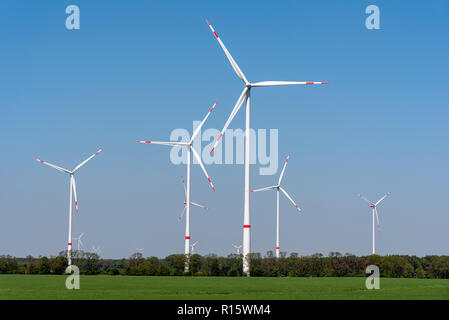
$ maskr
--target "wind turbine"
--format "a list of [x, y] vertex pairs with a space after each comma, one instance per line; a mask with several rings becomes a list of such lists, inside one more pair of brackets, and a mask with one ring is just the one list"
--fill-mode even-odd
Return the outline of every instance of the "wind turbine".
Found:
[[190, 252], [190, 205], [192, 203], [190, 200], [191, 181], [190, 173], [191, 165], [191, 154], [193, 154], [194, 158], [198, 161], [211, 187], [215, 191], [213, 184], [205, 168], [197, 151], [193, 147], [193, 142], [196, 137], [199, 133], [202, 127], [207, 119], [208, 118], [218, 102], [218, 99], [210, 109], [200, 124], [193, 133], [189, 142], [177, 142], [169, 141], [171, 142], [148, 141], [135, 141], [141, 143], [147, 143], [164, 145], [171, 146], [179, 146], [187, 148], [187, 174], [186, 195], [186, 199], [185, 203], [186, 207], [186, 218], [185, 241], [185, 253], [186, 257], [185, 272], [189, 272], [189, 259], [188, 259]]
[[[184, 202], [184, 208], [181, 214], [178, 218], [178, 222], [180, 222], [181, 221], [184, 214], [186, 210], [187, 204], [186, 199]], [[190, 203], [191, 205], [199, 207], [205, 210], [209, 210], [209, 208], [205, 206], [191, 201]], [[182, 179], [183, 186], [184, 186], [185, 196], [187, 199], [187, 192], [185, 184], [184, 179]]]
[[71, 266], [72, 262], [71, 258], [72, 244], [72, 220], [73, 202], [72, 195], [73, 195], [75, 203], [76, 212], [78, 213], [78, 205], [76, 189], [76, 185], [74, 176], [75, 172], [79, 169], [91, 159], [101, 152], [104, 149], [102, 148], [95, 153], [77, 166], [71, 171], [36, 158], [34, 159], [37, 161], [54, 168], [62, 172], [68, 173], [70, 176], [70, 192], [69, 221], [68, 244], [68, 248], [67, 252], [68, 258], [68, 265]]
[[80, 251], [81, 246], [84, 250], [83, 244], [81, 239], [84, 234], [85, 233], [81, 233], [77, 238], [74, 237], [73, 239], [77, 240], [77, 250]]
[[327, 82], [308, 82], [286, 81], [266, 81], [251, 83], [247, 79], [229, 52], [208, 20], [206, 20], [211, 30], [218, 41], [225, 54], [238, 77], [244, 82], [244, 88], [235, 105], [223, 129], [219, 135], [210, 153], [212, 153], [222, 137], [224, 133], [246, 99], [245, 142], [245, 173], [244, 196], [244, 211], [243, 234], [243, 272], [249, 276], [249, 262], [248, 255], [250, 252], [250, 144], [250, 95], [252, 87], [282, 86], [285, 85], [302, 85], [323, 84], [327, 84]]
[[194, 253], [194, 249], [196, 245], [198, 242], [197, 240], [196, 242], [191, 245], [191, 252], [192, 256]]
[[251, 192], [255, 192], [272, 190], [276, 190], [276, 258], [279, 258], [280, 254], [279, 240], [280, 234], [279, 219], [280, 221], [279, 199], [280, 192], [282, 192], [286, 197], [296, 208], [301, 213], [303, 212], [302, 211], [299, 207], [292, 199], [288, 194], [280, 185], [283, 178], [286, 167], [287, 164], [290, 156], [290, 154], [289, 154], [286, 159], [282, 170], [278, 181], [277, 185], [267, 187], [253, 190], [251, 190]]
[[366, 198], [361, 194], [359, 194], [359, 197], [366, 201], [372, 209], [372, 255], [375, 255], [375, 216], [377, 220], [377, 224], [378, 232], [380, 231], [380, 226], [378, 214], [377, 210], [377, 206], [388, 196], [391, 194], [388, 192], [376, 202], [372, 202]]
[[232, 245], [237, 251], [237, 255], [240, 255], [240, 248], [242, 248], [242, 245], [237, 246], [237, 245], [232, 244]]
[[101, 249], [100, 246], [96, 247], [93, 246], [92, 249], [92, 251], [98, 255], [99, 257], [101, 253]]

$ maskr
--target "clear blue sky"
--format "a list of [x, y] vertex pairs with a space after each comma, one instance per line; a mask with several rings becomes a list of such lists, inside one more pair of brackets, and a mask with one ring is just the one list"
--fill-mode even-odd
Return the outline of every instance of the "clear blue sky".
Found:
[[[204, 20], [208, 18], [250, 81], [274, 80], [329, 81], [329, 86], [301, 86], [252, 90], [252, 127], [279, 129], [279, 162], [292, 153], [284, 180], [286, 190], [301, 204], [305, 212], [300, 216], [286, 200], [281, 198], [281, 250], [303, 254], [334, 251], [369, 254], [371, 243], [371, 221], [369, 208], [355, 195], [360, 191], [373, 201], [389, 190], [392, 194], [379, 209], [382, 228], [377, 241], [378, 254], [449, 254], [449, 216], [447, 197], [449, 174], [448, 123], [449, 80], [449, 1], [298, 1], [155, 2], [135, 1], [2, 1], [0, 5], [0, 135], [0, 254], [27, 255], [54, 255], [66, 248], [68, 213], [69, 177], [32, 160], [37, 157], [70, 169], [101, 147], [106, 149], [77, 174], [80, 214], [74, 216], [73, 235], [85, 232], [85, 247], [100, 246], [105, 257], [127, 257], [138, 248], [145, 248], [144, 255], [164, 256], [183, 252], [184, 224], [176, 223], [184, 198], [180, 177], [185, 175], [186, 166], [170, 164], [168, 147], [136, 144], [135, 139], [167, 140], [173, 128], [191, 129], [193, 120], [200, 120], [216, 98], [221, 100], [204, 128], [221, 129], [243, 87]], [[234, 250], [230, 244], [242, 242], [243, 206], [243, 165], [207, 165], [218, 192], [212, 193], [197, 164], [192, 169], [192, 200], [211, 207], [209, 214], [192, 209], [191, 232], [198, 253], [227, 254]], [[263, 252], [274, 248], [275, 193], [252, 195], [252, 251]], [[81, 30], [69, 31], [65, 28], [65, 7], [77, 3], [81, 12]], [[371, 3], [380, 6], [381, 30], [365, 29], [365, 7]], [[274, 184], [278, 176], [259, 176], [258, 165], [252, 167], [252, 187]], [[230, 128], [243, 128], [245, 115], [241, 110]]]

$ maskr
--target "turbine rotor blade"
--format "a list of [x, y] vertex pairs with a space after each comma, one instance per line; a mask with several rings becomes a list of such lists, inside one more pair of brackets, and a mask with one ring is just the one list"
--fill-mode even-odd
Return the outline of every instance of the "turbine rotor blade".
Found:
[[202, 208], [206, 210], [209, 210], [209, 208], [205, 206], [191, 201], [190, 204], [194, 206], [196, 206]]
[[[73, 192], [75, 204], [75, 208], [77, 213], [79, 212], [78, 207], [77, 195], [76, 186], [75, 178], [74, 177], [72, 173], [71, 178], [71, 180]], [[79, 239], [81, 237], [80, 235]]]
[[163, 145], [174, 146], [187, 146], [190, 144], [186, 142], [175, 142], [169, 141], [171, 142], [152, 141], [135, 141], [138, 143], [143, 143], [150, 144], [148, 143], [155, 144]]
[[377, 222], [377, 229], [379, 233], [380, 231], [380, 224], [378, 215], [377, 208], [374, 208]]
[[372, 202], [366, 198], [361, 194], [358, 194], [358, 196], [369, 204], [375, 206], [375, 203]]
[[268, 187], [260, 188], [258, 189], [250, 190], [250, 192], [255, 192], [266, 191], [275, 189], [279, 186], [270, 186]]
[[184, 189], [185, 193], [185, 197], [187, 200], [187, 192], [185, 182], [183, 176], [182, 178], [182, 182]]
[[186, 210], [186, 206], [184, 206], [184, 208], [180, 216], [178, 216], [178, 223], [181, 221]]
[[283, 188], [279, 187], [279, 188], [283, 194], [287, 197], [290, 202], [297, 208], [300, 213], [302, 213], [302, 209], [300, 208], [299, 207], [288, 194]]
[[62, 172], [71, 173], [69, 170], [63, 168], [47, 162], [39, 159], [37, 158], [33, 158], [37, 161], [53, 168], [57, 169], [57, 170]]
[[212, 26], [206, 18], [206, 20], [211, 30], [215, 36], [226, 55], [234, 70], [237, 75], [245, 84], [249, 83], [245, 76], [225, 46]]
[[190, 150], [191, 149], [194, 156], [196, 160], [197, 160], [201, 167], [213, 190], [215, 193], [215, 189], [213, 184], [202, 162], [200, 157], [194, 148], [190, 146]]
[[235, 105], [225, 125], [217, 139], [211, 151], [211, 153], [213, 152], [215, 148], [218, 144], [222, 137], [224, 133], [240, 108], [243, 103], [247, 93], [248, 89], [249, 88], [245, 87]]
[[218, 102], [218, 100], [216, 100], [216, 101], [211, 108], [198, 127], [197, 127], [192, 135], [191, 140], [190, 138], [190, 142], [191, 144], [201, 129], [207, 119], [208, 118]]
[[328, 84], [328, 82], [305, 82], [287, 81], [263, 81], [261, 82], [251, 83], [251, 87], [257, 87], [276, 86], [295, 85], [304, 85], [323, 84]]
[[101, 152], [102, 150], [103, 152], [103, 148], [100, 149], [95, 153], [91, 156], [81, 163], [72, 171], [73, 173], [77, 171], [80, 168], [86, 163]]
[[281, 182], [286, 168], [290, 155], [289, 153], [286, 159], [282, 170], [278, 181], [278, 184], [279, 186]]
[[381, 202], [388, 196], [391, 194], [388, 192], [384, 195], [384, 196], [375, 203], [376, 206]]

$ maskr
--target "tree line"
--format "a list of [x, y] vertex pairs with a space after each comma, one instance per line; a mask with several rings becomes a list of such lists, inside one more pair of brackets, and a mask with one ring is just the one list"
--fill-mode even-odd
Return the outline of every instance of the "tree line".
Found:
[[[378, 265], [381, 277], [402, 278], [449, 278], [449, 256], [442, 256], [430, 255], [422, 257], [404, 255], [372, 256], [357, 256], [347, 253], [331, 252], [328, 256], [318, 253], [308, 256], [300, 256], [296, 253], [291, 253], [288, 257], [285, 253], [279, 258], [275, 258], [272, 251], [268, 251], [263, 257], [260, 253], [254, 253], [250, 255], [250, 272], [252, 276], [269, 277], [361, 277], [366, 276], [365, 270], [368, 265]], [[183, 254], [173, 254], [164, 258], [152, 257], [144, 258], [141, 253], [135, 253], [126, 259], [102, 259], [95, 253], [79, 251], [73, 251], [72, 263], [79, 268], [81, 274], [88, 275], [104, 274], [109, 275], [156, 276], [243, 276], [242, 265], [242, 255], [233, 254], [223, 257], [212, 254], [204, 255], [194, 254], [188, 257]], [[63, 251], [58, 256], [50, 257], [34, 257], [18, 258], [8, 255], [0, 255], [0, 274], [64, 274], [67, 264], [67, 253]], [[190, 261], [190, 272], [184, 273], [184, 267], [187, 257]]]

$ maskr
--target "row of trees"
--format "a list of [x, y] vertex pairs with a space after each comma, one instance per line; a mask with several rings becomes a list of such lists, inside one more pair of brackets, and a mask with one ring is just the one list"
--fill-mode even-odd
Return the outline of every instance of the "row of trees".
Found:
[[[364, 256], [360, 257], [350, 254], [343, 255], [337, 252], [332, 252], [326, 257], [319, 253], [308, 256], [300, 256], [293, 252], [288, 258], [285, 254], [279, 259], [275, 258], [272, 251], [268, 251], [264, 257], [259, 253], [250, 254], [250, 271], [252, 276], [277, 277], [287, 276], [298, 277], [330, 277], [365, 276], [365, 268], [369, 265], [375, 265], [379, 266], [381, 277], [408, 278], [449, 278], [449, 256], [429, 256], [421, 257], [402, 255], [376, 256]], [[145, 258], [139, 253], [133, 254], [130, 258], [117, 260], [102, 259], [95, 253], [79, 251], [73, 251], [73, 262], [80, 270], [81, 274], [92, 275], [98, 274], [121, 275], [150, 276], [181, 276], [185, 275], [204, 276], [242, 276], [242, 255], [231, 254], [224, 258], [213, 254], [203, 256], [196, 254], [190, 255], [190, 273], [183, 272], [186, 258], [183, 254], [174, 254], [163, 258], [151, 257]], [[0, 257], [0, 274], [63, 274], [67, 265], [66, 252], [62, 252], [57, 256], [48, 258], [44, 257], [35, 258], [30, 255], [24, 259], [16, 258], [8, 255]]]

